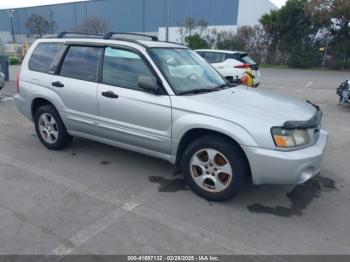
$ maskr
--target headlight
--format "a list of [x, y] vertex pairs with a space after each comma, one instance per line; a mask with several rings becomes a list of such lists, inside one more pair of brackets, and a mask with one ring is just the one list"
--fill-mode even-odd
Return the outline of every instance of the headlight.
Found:
[[288, 148], [293, 147], [297, 147], [309, 144], [310, 142], [310, 137], [308, 131], [305, 129], [286, 129], [278, 127], [276, 127], [271, 129], [272, 136], [276, 146], [279, 147]]

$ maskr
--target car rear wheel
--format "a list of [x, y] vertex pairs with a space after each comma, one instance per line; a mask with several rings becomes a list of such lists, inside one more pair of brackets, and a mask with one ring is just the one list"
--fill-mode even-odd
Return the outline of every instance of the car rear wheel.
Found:
[[204, 136], [191, 143], [185, 151], [182, 160], [182, 169], [184, 172], [185, 181], [194, 192], [205, 199], [212, 201], [224, 201], [228, 200], [237, 194], [241, 189], [245, 179], [249, 172], [249, 168], [247, 162], [240, 149], [233, 143], [227, 139], [217, 136]]
[[71, 142], [73, 137], [69, 135], [60, 117], [55, 108], [51, 105], [46, 105], [39, 108], [36, 112], [34, 118], [35, 126], [37, 135], [42, 143], [49, 149], [53, 150], [57, 150], [62, 149], [68, 146]]

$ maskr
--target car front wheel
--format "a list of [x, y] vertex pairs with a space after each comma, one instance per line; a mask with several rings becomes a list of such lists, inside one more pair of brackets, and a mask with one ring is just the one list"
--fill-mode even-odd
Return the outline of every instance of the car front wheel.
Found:
[[229, 140], [218, 136], [204, 136], [191, 143], [185, 151], [182, 160], [182, 168], [186, 182], [195, 193], [204, 198], [211, 201], [224, 201], [228, 200], [238, 193], [242, 187], [245, 179], [249, 173], [249, 167], [242, 151], [233, 143]]

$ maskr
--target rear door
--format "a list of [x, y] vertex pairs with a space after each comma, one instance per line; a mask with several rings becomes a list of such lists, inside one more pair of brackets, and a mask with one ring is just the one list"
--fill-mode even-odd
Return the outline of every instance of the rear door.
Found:
[[138, 78], [142, 76], [147, 77], [156, 77], [151, 67], [139, 52], [135, 50], [126, 48], [106, 47], [103, 62], [102, 78], [101, 83], [98, 88], [97, 96], [99, 111], [101, 118], [98, 124], [100, 128], [101, 136], [117, 141], [129, 147], [137, 147], [142, 150], [154, 151], [158, 154], [170, 154], [171, 146], [171, 103], [170, 98], [166, 93], [159, 94], [149, 93], [141, 89], [138, 85]]
[[96, 133], [96, 123], [98, 115], [96, 96], [98, 83], [99, 67], [100, 61], [103, 49], [99, 47], [72, 45], [68, 49], [59, 69], [59, 73], [52, 78], [51, 83], [51, 88], [56, 91], [63, 102], [65, 106], [64, 111], [60, 113], [64, 119], [68, 129], [71, 131], [76, 131], [86, 133]]

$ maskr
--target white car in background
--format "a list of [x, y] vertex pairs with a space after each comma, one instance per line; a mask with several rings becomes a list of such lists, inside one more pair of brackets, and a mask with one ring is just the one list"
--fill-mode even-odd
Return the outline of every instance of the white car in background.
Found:
[[231, 82], [235, 82], [237, 79], [241, 79], [245, 72], [249, 69], [253, 70], [255, 76], [254, 83], [259, 86], [261, 74], [258, 65], [247, 53], [235, 51], [222, 50], [204, 49], [199, 50], [195, 51], [201, 56], [215, 68], [218, 70], [221, 75]]

